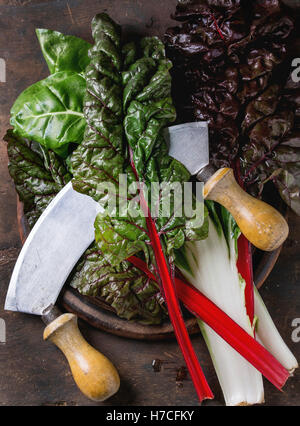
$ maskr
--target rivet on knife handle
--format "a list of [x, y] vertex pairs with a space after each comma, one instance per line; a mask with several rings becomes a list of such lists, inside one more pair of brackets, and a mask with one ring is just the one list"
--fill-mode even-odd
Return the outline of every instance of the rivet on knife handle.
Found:
[[44, 340], [49, 340], [55, 344], [64, 354], [68, 361], [75, 381], [80, 390], [89, 398], [96, 401], [104, 401], [118, 391], [120, 384], [119, 374], [113, 365], [105, 356], [89, 345], [83, 337], [78, 328], [77, 321], [77, 317], [73, 314], [68, 313], [59, 315], [56, 307], [51, 306], [44, 313], [42, 318], [47, 325], [44, 331]]
[[253, 197], [246, 193], [237, 183], [234, 177], [233, 170], [229, 168], [222, 168], [215, 173], [205, 184], [204, 189], [204, 196], [206, 199], [216, 201], [225, 207], [234, 217], [241, 231], [252, 244], [258, 248], [265, 251], [271, 251], [281, 246], [288, 236], [289, 229], [287, 223], [283, 217], [278, 211], [268, 204]]

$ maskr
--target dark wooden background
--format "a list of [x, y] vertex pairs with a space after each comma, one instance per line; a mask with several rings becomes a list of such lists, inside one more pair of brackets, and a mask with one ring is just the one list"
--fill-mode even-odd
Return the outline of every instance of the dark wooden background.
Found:
[[[3, 310], [5, 296], [11, 273], [20, 248], [16, 217], [16, 195], [7, 171], [6, 145], [1, 141], [9, 122], [9, 110], [16, 96], [25, 88], [48, 74], [34, 32], [36, 27], [48, 28], [79, 36], [91, 41], [90, 22], [95, 13], [105, 11], [125, 27], [125, 31], [160, 35], [171, 22], [169, 16], [176, 4], [176, 0], [67, 0], [40, 1], [36, 0], [8, 0], [0, 2], [0, 57], [5, 59], [7, 66], [7, 83], [0, 83], [0, 317], [6, 321], [7, 333], [7, 343], [0, 345], [0, 405], [98, 405], [87, 399], [77, 390], [62, 354], [50, 343], [45, 343], [42, 339], [43, 325], [39, 318], [18, 313], [7, 312]], [[197, 405], [197, 397], [189, 377], [179, 380], [178, 372], [184, 363], [176, 342], [145, 342], [130, 340], [106, 334], [80, 322], [81, 330], [89, 342], [113, 360], [121, 375], [121, 387], [119, 392], [104, 405]], [[300, 219], [290, 213], [290, 236], [284, 247], [278, 263], [261, 291], [263, 297], [283, 337], [300, 361], [300, 343], [292, 343], [292, 320], [300, 317], [300, 261]], [[266, 405], [300, 405], [300, 375], [299, 371], [289, 380], [282, 393], [265, 381]], [[206, 347], [200, 335], [192, 339], [209, 383], [215, 394], [215, 399], [203, 405], [223, 405], [223, 398]], [[156, 373], [151, 366], [154, 359], [163, 360], [161, 371]], [[299, 0], [286, 0], [291, 3], [299, 4]]]

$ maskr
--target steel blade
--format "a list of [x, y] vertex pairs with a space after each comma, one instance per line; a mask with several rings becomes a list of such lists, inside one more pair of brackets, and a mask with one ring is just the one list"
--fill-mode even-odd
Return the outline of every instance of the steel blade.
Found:
[[165, 137], [169, 144], [169, 155], [182, 163], [192, 175], [196, 175], [201, 169], [209, 163], [209, 147], [208, 122], [194, 122], [192, 123], [187, 123], [180, 125], [172, 126], [166, 129], [165, 130]]
[[18, 257], [10, 282], [4, 309], [41, 315], [45, 308], [55, 303], [63, 285], [82, 254], [94, 240], [94, 221], [97, 214], [101, 209], [99, 204], [90, 197], [74, 191], [70, 181], [58, 194], [45, 210], [31, 231]]

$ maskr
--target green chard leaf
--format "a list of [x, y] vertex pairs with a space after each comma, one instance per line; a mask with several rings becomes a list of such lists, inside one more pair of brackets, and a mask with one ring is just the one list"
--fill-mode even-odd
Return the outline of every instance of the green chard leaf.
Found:
[[[156, 38], [143, 38], [139, 44], [130, 43], [122, 46], [120, 28], [104, 13], [93, 18], [92, 29], [95, 44], [89, 53], [91, 61], [86, 71], [87, 91], [84, 102], [84, 112], [87, 124], [83, 142], [72, 154], [73, 185], [76, 190], [89, 195], [107, 208], [107, 199], [100, 184], [108, 181], [114, 186], [117, 196], [121, 196], [118, 185], [119, 173], [125, 174], [129, 185], [137, 180], [151, 193], [150, 182], [167, 183], [177, 182], [181, 185], [191, 177], [186, 169], [180, 163], [168, 156], [168, 149], [162, 132], [165, 127], [175, 120], [176, 115], [171, 96], [171, 78], [169, 72], [172, 64], [166, 59], [163, 44]], [[153, 265], [153, 253], [144, 210], [138, 201], [134, 213], [129, 208], [124, 216], [122, 209], [116, 206], [113, 215], [105, 213], [98, 215], [95, 224], [97, 245], [107, 260], [115, 266], [130, 256], [142, 252], [151, 269]], [[174, 201], [169, 192], [161, 190], [158, 204], [156, 207], [155, 226], [171, 263], [173, 258], [173, 250], [183, 245], [185, 240], [205, 238], [207, 234], [207, 222], [201, 227], [195, 228], [192, 221], [183, 216], [176, 215]], [[169, 197], [171, 201], [170, 215], [166, 217], [162, 213], [162, 203], [165, 197]], [[130, 197], [124, 197], [123, 206], [130, 207], [138, 192], [137, 188]], [[146, 204], [151, 209], [150, 195]]]
[[80, 73], [85, 71], [86, 67], [89, 63], [88, 51], [91, 46], [91, 44], [80, 38], [69, 35], [65, 35], [57, 31], [46, 29], [36, 29], [36, 33], [38, 38], [43, 55], [49, 68], [51, 74], [62, 71], [71, 71], [75, 73]]
[[33, 226], [43, 211], [56, 195], [68, 182], [71, 178], [62, 159], [57, 156], [54, 152], [46, 150], [40, 145], [34, 142], [30, 141], [15, 134], [12, 130], [8, 130], [4, 138], [7, 143], [7, 147], [9, 162], [8, 168], [11, 176], [14, 181], [19, 198], [24, 204], [24, 212], [30, 227], [34, 227]]
[[83, 99], [86, 88], [85, 78], [83, 74], [89, 62], [88, 50], [91, 46], [88, 42], [76, 37], [45, 29], [37, 29], [36, 31], [43, 55], [48, 65], [51, 75], [45, 79], [38, 82], [29, 87], [21, 93], [15, 102], [11, 110], [11, 123], [16, 133], [20, 136], [36, 141], [48, 149], [52, 150], [65, 159], [72, 149], [74, 144], [80, 144], [83, 138], [85, 123], [83, 112]]
[[34, 84], [22, 92], [15, 102], [11, 110], [11, 124], [19, 135], [39, 143], [47, 148], [52, 150], [62, 157], [66, 157], [68, 153], [68, 145], [71, 143], [79, 143], [82, 141], [85, 127], [85, 121], [83, 113], [83, 99], [86, 87], [85, 79], [80, 74], [67, 71], [63, 71], [54, 74]]
[[166, 310], [164, 306], [164, 302], [157, 283], [151, 280], [141, 271], [127, 261], [123, 261], [117, 267], [112, 267], [99, 250], [97, 244], [93, 244], [86, 252], [83, 256], [69, 280], [69, 284], [74, 288], [78, 290], [81, 294], [100, 298], [113, 307], [119, 317], [129, 320], [134, 320], [146, 324], [159, 324], [166, 315]]

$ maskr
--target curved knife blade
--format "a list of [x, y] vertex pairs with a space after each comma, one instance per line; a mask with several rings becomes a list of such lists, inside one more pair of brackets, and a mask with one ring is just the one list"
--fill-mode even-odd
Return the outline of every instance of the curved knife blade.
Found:
[[97, 213], [101, 211], [101, 206], [90, 197], [79, 193], [74, 190], [70, 181], [52, 201], [37, 221], [24, 244], [16, 263], [10, 282], [4, 309], [40, 315], [50, 304], [54, 304], [67, 278], [82, 254], [94, 240], [94, 221]]

